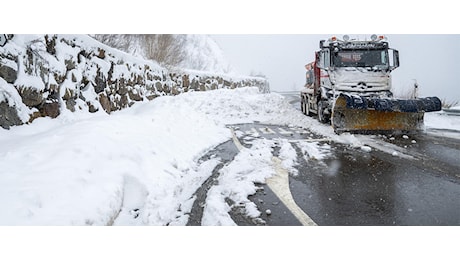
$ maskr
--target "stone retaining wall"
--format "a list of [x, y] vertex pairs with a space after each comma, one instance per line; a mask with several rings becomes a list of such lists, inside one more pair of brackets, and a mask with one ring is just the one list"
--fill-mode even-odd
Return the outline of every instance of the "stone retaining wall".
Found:
[[80, 110], [86, 110], [90, 112], [95, 112], [102, 109], [108, 113], [129, 107], [136, 102], [150, 100], [162, 95], [175, 95], [190, 91], [203, 91], [224, 88], [235, 88], [251, 86], [258, 87], [261, 92], [269, 92], [267, 80], [263, 78], [222, 75], [196, 71], [186, 71], [175, 69], [166, 69], [153, 62], [136, 58], [100, 43], [86, 35], [42, 35], [35, 38], [31, 36], [10, 36], [10, 40], [4, 47], [0, 47], [0, 126], [7, 129], [11, 126], [31, 122], [36, 118], [47, 116], [56, 118], [64, 108], [71, 111]]

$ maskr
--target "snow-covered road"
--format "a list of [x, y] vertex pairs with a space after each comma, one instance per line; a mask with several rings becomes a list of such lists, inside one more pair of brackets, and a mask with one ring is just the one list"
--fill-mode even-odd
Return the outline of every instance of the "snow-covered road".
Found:
[[[289, 193], [298, 208], [318, 225], [410, 225], [414, 219], [421, 225], [456, 223], [457, 209], [458, 177], [432, 173], [446, 172], [458, 153], [448, 140], [459, 140], [460, 117], [448, 117], [440, 113], [426, 115], [427, 137], [419, 139], [413, 136], [375, 137], [345, 134], [337, 136], [330, 127], [319, 123], [316, 119], [305, 116], [284, 97], [278, 94], [259, 94], [256, 88], [187, 93], [174, 97], [161, 97], [112, 114], [62, 113], [57, 119], [41, 118], [28, 125], [13, 127], [9, 130], [0, 129], [0, 226], [35, 226], [31, 227], [1, 227], [0, 243], [2, 247], [0, 255], [10, 259], [28, 259], [38, 256], [45, 256], [51, 259], [134, 258], [179, 256], [184, 258], [196, 255], [204, 259], [262, 258], [292, 258], [310, 255], [313, 247], [317, 256], [327, 257], [329, 251], [342, 252], [352, 249], [356, 257], [359, 240], [359, 254], [364, 256], [375, 255], [375, 244], [406, 252], [408, 257], [428, 255], [424, 248], [430, 248], [429, 255], [435, 258], [456, 248], [457, 228], [396, 230], [392, 229], [268, 228], [257, 229], [187, 228], [75, 228], [66, 226], [98, 225], [148, 226], [179, 225], [260, 225], [279, 226], [302, 225], [301, 221], [270, 187], [270, 180], [281, 172], [288, 173]], [[375, 165], [391, 174], [368, 175]], [[236, 147], [231, 128], [243, 147], [240, 152]], [[385, 212], [402, 217], [394, 219], [380, 215]], [[356, 185], [370, 188], [371, 192], [355, 189]], [[437, 158], [443, 159], [433, 164], [425, 164]], [[433, 247], [435, 241], [441, 250]], [[432, 182], [441, 183], [436, 188]]]
[[[203, 161], [199, 159], [219, 145], [232, 139], [232, 134], [229, 125], [260, 122], [272, 125], [295, 127], [306, 129], [327, 139], [353, 148], [369, 151], [375, 149], [391, 154], [405, 156], [400, 147], [378, 145], [366, 136], [343, 134], [339, 136], [333, 133], [331, 128], [303, 115], [280, 94], [259, 94], [256, 88], [185, 93], [175, 97], [160, 97], [150, 102], [136, 104], [131, 108], [108, 115], [101, 113], [63, 113], [56, 119], [42, 118], [29, 125], [13, 127], [9, 130], [0, 129], [0, 208], [5, 209], [0, 212], [0, 225], [186, 225], [196, 197], [196, 192], [212, 174], [214, 169], [223, 159], [218, 157]], [[219, 184], [210, 188], [204, 207], [202, 225], [233, 225], [225, 199], [245, 204], [246, 214], [254, 217], [262, 214], [256, 205], [248, 200], [248, 196], [257, 192], [256, 183], [265, 183], [267, 179], [275, 174], [272, 158], [271, 141], [261, 139], [254, 141], [251, 149], [244, 149], [236, 155], [233, 161], [221, 169]], [[427, 119], [427, 127], [434, 121], [437, 128], [460, 129], [460, 120], [442, 115], [429, 115]], [[280, 151], [281, 164], [292, 172], [296, 157], [287, 144]], [[314, 157], [316, 151], [307, 146], [301, 148]], [[316, 159], [321, 161], [323, 157], [319, 153]]]

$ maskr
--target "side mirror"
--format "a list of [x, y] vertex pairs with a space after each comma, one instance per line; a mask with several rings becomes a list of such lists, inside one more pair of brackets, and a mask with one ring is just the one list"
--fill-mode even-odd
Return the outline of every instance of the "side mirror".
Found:
[[320, 40], [319, 45], [320, 49], [322, 49], [324, 45], [325, 40]]
[[399, 51], [393, 49], [389, 49], [389, 69], [392, 70], [393, 70], [399, 67]]

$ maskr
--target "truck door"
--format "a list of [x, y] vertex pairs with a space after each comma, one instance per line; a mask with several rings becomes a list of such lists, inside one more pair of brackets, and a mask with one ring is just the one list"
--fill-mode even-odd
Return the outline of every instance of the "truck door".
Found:
[[325, 49], [323, 50], [322, 50], [318, 53], [317, 51], [317, 63], [319, 68], [324, 69], [328, 69], [330, 66], [330, 54], [329, 49]]
[[317, 76], [317, 88], [318, 88], [325, 85], [329, 87], [330, 89], [330, 82], [328, 82], [329, 78], [330, 64], [331, 66], [330, 57], [330, 53], [329, 49], [324, 49], [320, 51], [319, 52], [317, 58], [317, 63], [319, 68]]

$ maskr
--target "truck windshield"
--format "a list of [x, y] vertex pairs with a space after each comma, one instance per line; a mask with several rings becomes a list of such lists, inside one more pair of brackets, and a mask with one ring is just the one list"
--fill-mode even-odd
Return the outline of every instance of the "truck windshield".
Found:
[[335, 67], [371, 67], [381, 69], [385, 69], [389, 67], [388, 60], [387, 50], [341, 50], [333, 53], [332, 58], [332, 62]]

